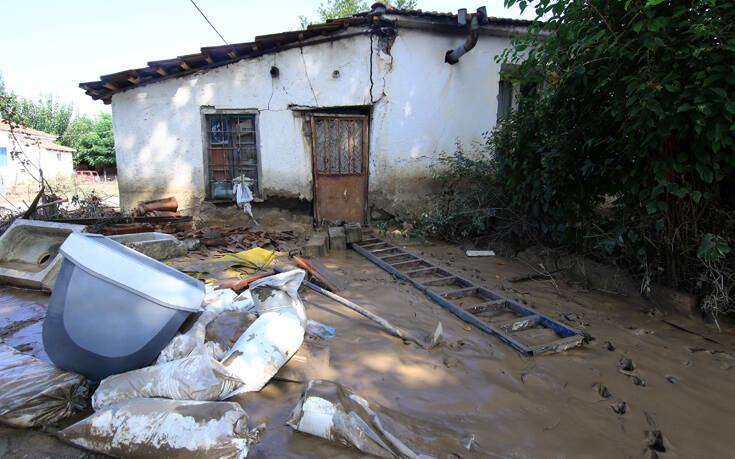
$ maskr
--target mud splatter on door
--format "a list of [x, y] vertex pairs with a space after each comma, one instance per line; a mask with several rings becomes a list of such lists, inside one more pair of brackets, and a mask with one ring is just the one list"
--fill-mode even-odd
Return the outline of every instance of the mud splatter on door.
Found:
[[367, 116], [351, 115], [329, 115], [327, 116], [313, 116], [312, 123], [313, 153], [315, 184], [315, 217], [317, 221], [340, 222], [345, 221], [364, 222], [366, 217], [368, 176], [368, 120]]

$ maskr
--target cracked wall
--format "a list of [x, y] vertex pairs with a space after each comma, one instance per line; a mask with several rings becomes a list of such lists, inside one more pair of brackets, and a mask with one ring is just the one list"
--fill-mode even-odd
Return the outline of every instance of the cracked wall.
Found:
[[[278, 196], [311, 200], [313, 187], [311, 147], [303, 129], [309, 129], [308, 117], [290, 107], [372, 106], [370, 126], [369, 206], [392, 213], [425, 201], [427, 195], [436, 189], [431, 166], [442, 152], [454, 151], [457, 140], [466, 148], [482, 140], [482, 134], [495, 126], [500, 67], [493, 59], [508, 45], [508, 39], [483, 35], [474, 49], [453, 67], [444, 63], [444, 53], [465, 39], [460, 35], [447, 36], [414, 29], [382, 30], [375, 34], [353, 36], [336, 41], [282, 51], [210, 70], [133, 89], [113, 96], [112, 107], [122, 208], [129, 208], [139, 201], [175, 194], [184, 208], [195, 209], [205, 196], [206, 177], [202, 131], [202, 107], [221, 109], [245, 109], [257, 111], [262, 191], [265, 199]], [[270, 70], [275, 65], [279, 70], [277, 79], [271, 77]]]

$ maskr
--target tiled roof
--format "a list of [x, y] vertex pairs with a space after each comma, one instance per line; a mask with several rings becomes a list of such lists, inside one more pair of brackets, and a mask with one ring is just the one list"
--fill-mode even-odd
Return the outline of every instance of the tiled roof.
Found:
[[[338, 35], [351, 27], [378, 25], [383, 26], [396, 26], [389, 19], [393, 17], [402, 17], [425, 21], [427, 25], [442, 25], [450, 27], [458, 27], [456, 14], [387, 8], [385, 15], [387, 19], [382, 16], [367, 12], [347, 17], [331, 20], [324, 23], [310, 25], [304, 30], [284, 32], [258, 36], [251, 42], [201, 48], [199, 53], [184, 55], [169, 59], [148, 62], [146, 67], [136, 68], [101, 76], [99, 81], [86, 82], [78, 84], [91, 98], [109, 103], [112, 95], [130, 88], [173, 77], [181, 76], [200, 70], [226, 65], [243, 59], [255, 57], [280, 50], [307, 41], [319, 41], [320, 37], [327, 39], [339, 39]], [[503, 27], [524, 26], [530, 25], [530, 21], [512, 19], [489, 17], [486, 24]]]
[[[24, 125], [21, 125], [13, 130], [19, 136], [19, 141], [34, 142], [38, 142], [39, 146], [47, 150], [73, 153], [77, 151], [73, 148], [57, 144], [48, 139], [49, 138], [54, 139], [58, 137], [57, 135], [45, 132], [28, 127]], [[3, 119], [0, 119], [0, 131], [10, 131], [10, 126], [7, 120]]]

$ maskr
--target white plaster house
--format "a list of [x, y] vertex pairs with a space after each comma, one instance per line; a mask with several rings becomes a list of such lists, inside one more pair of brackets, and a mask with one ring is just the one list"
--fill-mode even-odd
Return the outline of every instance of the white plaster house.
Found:
[[[243, 175], [252, 178], [257, 199], [296, 198], [313, 204], [316, 219], [365, 221], [375, 208], [390, 212], [423, 200], [432, 187], [431, 166], [442, 152], [454, 151], [457, 140], [466, 145], [482, 140], [482, 134], [494, 128], [499, 112], [499, 100], [508, 100], [507, 94], [501, 94], [501, 68], [494, 58], [508, 46], [511, 36], [527, 32], [527, 21], [485, 17], [483, 8], [475, 14], [445, 14], [391, 9], [377, 3], [370, 12], [310, 26], [305, 30], [256, 37], [254, 42], [204, 48], [199, 53], [148, 63], [147, 67], [102, 76], [100, 81], [79, 84], [91, 97], [111, 103], [122, 208], [131, 208], [139, 201], [173, 195], [192, 213], [203, 200], [231, 201], [232, 179]], [[452, 65], [446, 62], [448, 54], [463, 45], [471, 50]]]
[[[15, 129], [12, 134], [8, 123], [0, 119], [0, 176], [4, 190], [10, 190], [17, 186], [32, 182], [39, 177], [39, 167], [43, 170], [44, 178], [48, 179], [59, 177], [71, 178], [74, 174], [73, 155], [77, 150], [54, 143], [58, 136], [23, 126]], [[21, 160], [24, 156], [27, 160], [24, 165]]]

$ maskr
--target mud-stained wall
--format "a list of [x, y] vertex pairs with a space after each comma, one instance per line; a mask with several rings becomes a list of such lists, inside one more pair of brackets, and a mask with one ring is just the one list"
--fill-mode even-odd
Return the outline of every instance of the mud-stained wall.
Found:
[[442, 152], [454, 152], [458, 142], [465, 148], [471, 148], [473, 143], [482, 142], [483, 134], [495, 126], [497, 112], [500, 66], [494, 59], [509, 43], [509, 38], [481, 35], [476, 47], [452, 67], [444, 62], [445, 52], [463, 43], [464, 36], [444, 36], [426, 31], [399, 29], [387, 62], [383, 59], [378, 61], [378, 74], [384, 75], [384, 95], [375, 103], [371, 128], [371, 152], [370, 207], [392, 212], [417, 204], [425, 204], [425, 197], [438, 186], [431, 179], [436, 160]]
[[[369, 206], [391, 212], [424, 200], [426, 193], [433, 189], [431, 166], [440, 153], [453, 151], [457, 140], [466, 145], [482, 140], [482, 133], [494, 127], [497, 110], [499, 67], [493, 59], [508, 44], [508, 39], [482, 35], [476, 48], [452, 67], [444, 63], [444, 53], [465, 40], [461, 35], [445, 36], [424, 31], [399, 28], [394, 40], [364, 34], [267, 55], [117, 93], [111, 100], [122, 208], [131, 208], [137, 201], [176, 195], [184, 210], [194, 211], [206, 195], [205, 147], [203, 141], [203, 113], [209, 110], [251, 110], [257, 113], [262, 191], [265, 199], [272, 196], [312, 200], [311, 147], [303, 132], [308, 119], [298, 110], [311, 107], [371, 106]], [[278, 78], [270, 77], [271, 66], [279, 67]]]

